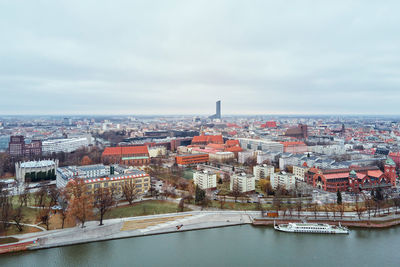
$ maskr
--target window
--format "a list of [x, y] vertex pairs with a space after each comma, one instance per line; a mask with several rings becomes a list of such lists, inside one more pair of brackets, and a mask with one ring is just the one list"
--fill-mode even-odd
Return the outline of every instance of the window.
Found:
[[95, 184], [94, 187], [96, 189], [100, 187], [100, 184]]
[[142, 184], [136, 184], [136, 188], [141, 188], [142, 186]]

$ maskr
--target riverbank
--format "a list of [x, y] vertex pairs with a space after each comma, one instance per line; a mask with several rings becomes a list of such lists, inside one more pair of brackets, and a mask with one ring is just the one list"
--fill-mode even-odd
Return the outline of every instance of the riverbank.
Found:
[[[20, 240], [15, 243], [0, 245], [0, 254], [5, 253], [18, 251], [43, 249], [118, 239], [182, 232], [247, 224], [255, 226], [272, 226], [274, 222], [279, 223], [299, 222], [301, 219], [293, 217], [289, 218], [285, 217], [272, 218], [264, 217], [260, 217], [260, 212], [256, 211], [192, 211], [188, 212], [133, 217], [104, 220], [104, 225], [99, 226], [97, 221], [93, 221], [87, 222], [85, 228], [77, 227], [11, 236]], [[400, 216], [396, 215], [392, 215], [359, 220], [352, 215], [327, 219], [322, 217], [314, 219], [305, 213], [300, 218], [307, 218], [308, 222], [339, 224], [350, 227], [369, 228], [386, 228], [400, 224]]]
[[[387, 228], [395, 226], [400, 225], [400, 219], [390, 219], [386, 220], [382, 217], [381, 220], [357, 220], [359, 221], [352, 220], [336, 218], [337, 219], [307, 219], [307, 222], [312, 223], [324, 223], [336, 225], [340, 224], [347, 227], [354, 228]], [[274, 223], [279, 224], [284, 224], [296, 222], [300, 222], [303, 220], [296, 218], [291, 219], [281, 218], [255, 218], [252, 224], [255, 226], [273, 226]]]
[[102, 241], [125, 238], [181, 232], [246, 224], [250, 224], [254, 215], [248, 212], [237, 212], [233, 211], [219, 212], [195, 212], [188, 212], [136, 217], [105, 220], [103, 226], [99, 226], [97, 221], [88, 222], [84, 228], [76, 227], [66, 229], [49, 231], [38, 233], [34, 233], [12, 236], [19, 239], [19, 242], [0, 246], [0, 254], [5, 253], [18, 251], [43, 249]]

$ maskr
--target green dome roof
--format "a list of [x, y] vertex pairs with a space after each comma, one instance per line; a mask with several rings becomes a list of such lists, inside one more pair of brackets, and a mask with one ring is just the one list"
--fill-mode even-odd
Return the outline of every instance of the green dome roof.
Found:
[[389, 165], [394, 166], [396, 165], [394, 161], [393, 161], [389, 156], [385, 162], [385, 165]]
[[349, 174], [351, 175], [349, 176], [356, 176], [357, 175], [355, 170], [351, 170]]

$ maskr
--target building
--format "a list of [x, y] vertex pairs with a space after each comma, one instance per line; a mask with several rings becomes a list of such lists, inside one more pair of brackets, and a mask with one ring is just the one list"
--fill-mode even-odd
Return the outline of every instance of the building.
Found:
[[209, 144], [224, 144], [223, 138], [222, 135], [202, 135], [198, 136], [195, 136], [193, 137], [191, 145], [194, 146], [205, 146]]
[[300, 124], [296, 127], [292, 128], [290, 128], [286, 131], [285, 136], [290, 137], [292, 137], [300, 139], [306, 139], [308, 136], [308, 126], [304, 124]]
[[113, 168], [106, 166], [102, 164], [94, 164], [96, 165], [76, 166], [70, 166], [58, 168], [56, 172], [56, 177], [57, 175], [56, 181], [57, 187], [65, 187], [70, 179], [79, 178], [94, 178], [105, 177], [114, 174]]
[[216, 188], [217, 186], [217, 174], [204, 170], [200, 171], [197, 171], [193, 173], [193, 180], [195, 185], [204, 190], [209, 189]]
[[308, 151], [308, 147], [307, 146], [304, 142], [300, 141], [294, 141], [290, 142], [280, 142], [283, 144], [284, 148], [284, 152], [287, 153], [304, 153]]
[[212, 119], [221, 119], [221, 102], [219, 99], [216, 103], [216, 114], [213, 115], [208, 118]]
[[8, 146], [8, 152], [10, 156], [17, 157], [22, 157], [41, 156], [42, 154], [42, 141], [40, 140], [33, 140], [29, 143], [26, 143], [25, 140], [24, 136], [11, 136], [10, 139]]
[[217, 152], [215, 153], [209, 153], [209, 159], [210, 161], [227, 162], [233, 161], [235, 158], [235, 154], [232, 152]]
[[261, 128], [276, 128], [277, 126], [276, 122], [274, 121], [267, 121], [266, 123], [261, 125]]
[[296, 183], [295, 175], [288, 173], [282, 171], [282, 172], [272, 174], [270, 180], [272, 188], [275, 190], [279, 188], [283, 188], [287, 190], [291, 190], [295, 189]]
[[283, 144], [276, 142], [267, 140], [259, 139], [239, 138], [240, 146], [244, 149], [256, 151], [257, 150], [267, 152], [283, 152]]
[[349, 191], [358, 192], [364, 190], [371, 190], [375, 188], [389, 188], [396, 185], [397, 177], [395, 170], [395, 163], [389, 157], [384, 164], [384, 173], [379, 168], [374, 166], [345, 168], [341, 169], [324, 169], [310, 168], [305, 175], [306, 182], [314, 187], [327, 191], [333, 192], [340, 191]]
[[264, 164], [262, 165], [257, 165], [253, 167], [253, 175], [255, 176], [255, 180], [258, 180], [268, 178], [275, 172], [275, 170], [274, 166], [266, 165], [268, 164]]
[[151, 158], [165, 156], [167, 152], [167, 151], [166, 147], [162, 146], [153, 146], [148, 148], [149, 153], [149, 157]]
[[[150, 189], [151, 185], [150, 176], [144, 172], [139, 170], [131, 170], [130, 173], [124, 174], [109, 175], [109, 176], [94, 178], [82, 178], [88, 189], [93, 193], [99, 188], [113, 188], [115, 191], [117, 197], [122, 197], [122, 186], [127, 182], [131, 181], [135, 183], [136, 191], [137, 194], [146, 194]], [[64, 179], [64, 181], [57, 183], [57, 187], [61, 187], [58, 185], [66, 185], [69, 183], [74, 182], [77, 177], [66, 178], [62, 177], [59, 179]]]
[[42, 161], [37, 161], [19, 162], [15, 163], [16, 180], [21, 183], [28, 182], [37, 182], [49, 180], [56, 180], [56, 171], [58, 167], [59, 161], [57, 160], [40, 160]]
[[242, 164], [243, 164], [248, 160], [254, 157], [255, 156], [254, 151], [242, 151], [244, 152], [239, 152], [238, 155], [238, 162]]
[[298, 180], [305, 181], [305, 175], [307, 172], [309, 168], [308, 169], [307, 164], [302, 165], [304, 166], [293, 166], [293, 174], [294, 174], [296, 179]]
[[86, 137], [78, 137], [74, 138], [58, 139], [43, 141], [43, 153], [46, 154], [58, 153], [60, 152], [69, 153], [77, 150], [81, 148], [86, 147], [90, 145], [90, 140]]
[[147, 146], [126, 146], [124, 147], [107, 147], [102, 154], [102, 162], [109, 164], [115, 164], [130, 165], [137, 166], [146, 165], [150, 163], [150, 157], [149, 152]]
[[238, 191], [242, 193], [250, 192], [255, 190], [255, 178], [253, 175], [244, 173], [238, 173], [240, 174], [235, 174], [231, 175], [230, 180], [230, 190], [233, 191], [237, 188]]
[[187, 165], [194, 164], [205, 163], [209, 161], [209, 155], [205, 153], [201, 153], [197, 154], [193, 154], [181, 155], [176, 156], [176, 163], [179, 165]]

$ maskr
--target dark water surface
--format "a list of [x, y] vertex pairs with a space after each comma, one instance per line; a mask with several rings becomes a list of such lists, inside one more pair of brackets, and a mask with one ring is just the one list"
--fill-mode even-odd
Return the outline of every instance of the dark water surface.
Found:
[[136, 266], [280, 266], [378, 266], [382, 267], [391, 266], [400, 266], [400, 227], [381, 230], [352, 230], [350, 235], [324, 235], [281, 233], [266, 227], [253, 227], [248, 225], [162, 235], [117, 240], [28, 252], [0, 256], [0, 266]]

